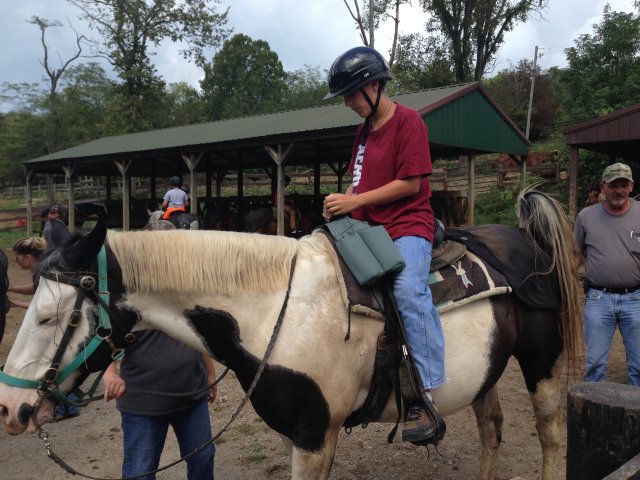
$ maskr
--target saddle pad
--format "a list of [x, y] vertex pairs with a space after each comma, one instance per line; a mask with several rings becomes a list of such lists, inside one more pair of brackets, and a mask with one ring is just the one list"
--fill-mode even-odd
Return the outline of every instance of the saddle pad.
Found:
[[[505, 277], [472, 253], [468, 252], [463, 256], [451, 264], [429, 274], [429, 283], [434, 303], [441, 314], [474, 301], [491, 296], [511, 292], [510, 288]], [[359, 285], [335, 249], [332, 236], [326, 231], [319, 229], [326, 244], [327, 250], [336, 268], [338, 279], [344, 302], [352, 313], [360, 313], [375, 319], [384, 320], [383, 303], [378, 288], [363, 287]]]
[[511, 289], [505, 277], [495, 269], [471, 252], [467, 252], [464, 256], [449, 265], [429, 274], [429, 284], [432, 294], [434, 304], [437, 308], [439, 313], [444, 313], [477, 300], [495, 295], [509, 293]]
[[559, 283], [557, 275], [551, 264], [549, 256], [539, 248], [532, 245], [521, 231], [502, 225], [480, 225], [461, 229], [447, 229], [444, 237], [465, 243], [468, 249], [482, 258], [497, 270], [505, 275], [516, 296], [527, 306], [533, 308], [559, 310], [561, 303]]

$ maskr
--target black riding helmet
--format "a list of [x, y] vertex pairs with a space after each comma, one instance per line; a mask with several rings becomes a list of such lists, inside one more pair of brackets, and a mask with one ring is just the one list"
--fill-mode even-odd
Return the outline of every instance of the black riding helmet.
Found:
[[179, 188], [182, 184], [182, 181], [180, 177], [178, 176], [172, 176], [169, 180], [169, 184], [173, 186], [178, 186]]
[[[392, 79], [391, 71], [387, 62], [377, 50], [364, 46], [359, 46], [346, 51], [335, 60], [330, 69], [329, 76], [329, 92], [324, 98], [325, 100], [349, 93], [359, 89], [372, 110], [365, 123], [364, 140], [368, 137], [371, 119], [377, 111], [385, 82]], [[376, 98], [374, 102], [362, 87], [376, 80], [381, 81], [381, 86], [378, 90]]]
[[379, 52], [372, 48], [364, 46], [360, 46], [351, 49], [345, 52], [334, 61], [330, 69], [329, 76], [329, 93], [325, 95], [324, 100], [330, 99], [350, 92], [360, 88], [369, 83], [375, 80], [391, 80], [392, 76], [390, 68], [387, 62]]

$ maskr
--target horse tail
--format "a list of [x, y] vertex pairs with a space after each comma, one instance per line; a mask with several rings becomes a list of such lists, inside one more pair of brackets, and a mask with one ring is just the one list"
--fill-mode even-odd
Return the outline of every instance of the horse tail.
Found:
[[525, 189], [519, 194], [517, 213], [520, 226], [532, 241], [551, 257], [551, 270], [555, 269], [558, 277], [561, 297], [561, 307], [560, 311], [561, 331], [569, 366], [575, 370], [578, 364], [578, 360], [583, 352], [582, 322], [580, 310], [580, 287], [577, 276], [577, 269], [579, 265], [579, 257], [573, 234], [572, 222], [566, 214], [561, 204], [550, 196], [534, 189]]

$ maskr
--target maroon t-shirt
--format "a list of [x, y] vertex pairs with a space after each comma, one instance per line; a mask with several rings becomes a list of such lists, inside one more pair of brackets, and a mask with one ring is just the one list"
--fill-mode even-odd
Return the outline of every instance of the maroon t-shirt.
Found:
[[379, 129], [370, 133], [365, 145], [361, 145], [363, 138], [364, 124], [359, 127], [354, 144], [351, 162], [349, 169], [353, 176], [352, 192], [357, 195], [380, 187], [396, 179], [404, 179], [416, 176], [422, 176], [421, 188], [418, 193], [384, 205], [371, 205], [352, 211], [352, 218], [366, 221], [373, 225], [383, 225], [393, 239], [406, 236], [417, 236], [433, 241], [434, 223], [434, 215], [430, 205], [431, 188], [427, 177], [433, 172], [428, 142], [427, 128], [422, 119], [416, 111], [397, 103], [394, 115]]

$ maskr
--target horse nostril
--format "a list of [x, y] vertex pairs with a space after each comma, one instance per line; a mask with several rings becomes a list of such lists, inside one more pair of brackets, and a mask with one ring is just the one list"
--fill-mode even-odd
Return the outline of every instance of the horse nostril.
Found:
[[30, 405], [25, 403], [23, 403], [18, 410], [17, 418], [20, 424], [24, 425], [27, 424], [30, 418], [33, 413], [34, 408]]
[[8, 417], [8, 414], [9, 412], [7, 407], [3, 405], [0, 405], [0, 419], [4, 419]]

